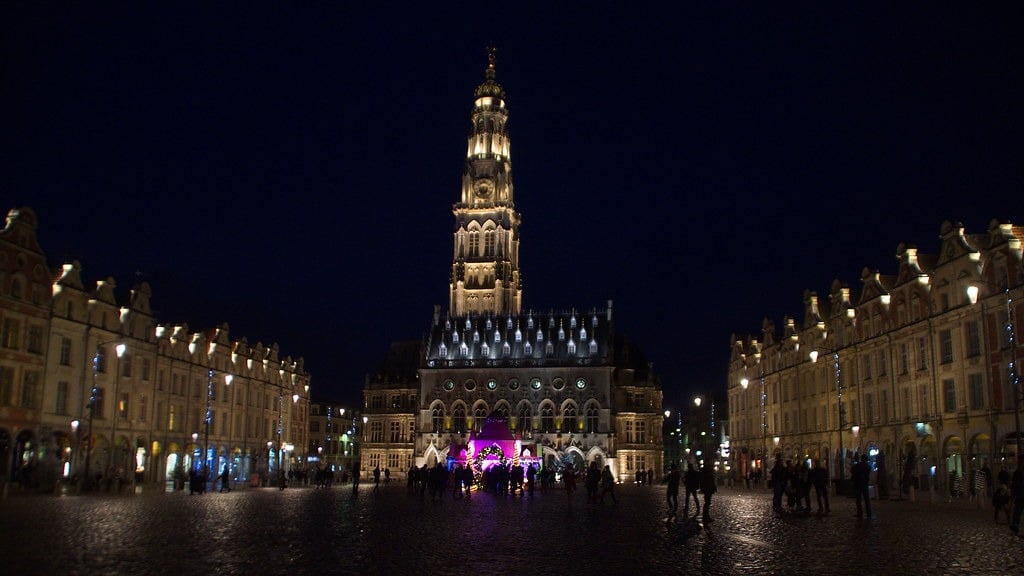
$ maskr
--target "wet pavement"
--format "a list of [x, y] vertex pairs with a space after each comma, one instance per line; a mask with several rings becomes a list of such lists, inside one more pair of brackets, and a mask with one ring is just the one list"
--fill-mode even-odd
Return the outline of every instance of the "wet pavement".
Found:
[[365, 483], [354, 493], [351, 487], [274, 489], [262, 488], [189, 496], [187, 492], [165, 493], [155, 489], [132, 496], [101, 494], [52, 496], [13, 494], [0, 503], [0, 552], [4, 573], [20, 575], [49, 574], [189, 575], [416, 574], [465, 576], [475, 574], [749, 574], [851, 575], [890, 574], [1024, 574], [1024, 541], [993, 520], [991, 508], [980, 510], [971, 501], [873, 501], [874, 519], [857, 520], [852, 498], [834, 498], [830, 516], [773, 514], [768, 491], [723, 488], [714, 498], [711, 523], [705, 525], [696, 517], [666, 517], [663, 486], [619, 486], [619, 504], [588, 504], [584, 494], [577, 492], [571, 511], [564, 491], [538, 491], [534, 497], [504, 497], [476, 492], [471, 499], [421, 500], [396, 483], [376, 491]]

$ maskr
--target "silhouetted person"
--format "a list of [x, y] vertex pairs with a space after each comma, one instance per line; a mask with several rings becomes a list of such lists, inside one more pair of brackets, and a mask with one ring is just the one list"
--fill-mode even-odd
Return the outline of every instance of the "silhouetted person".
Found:
[[691, 495], [696, 509], [696, 513], [700, 513], [700, 502], [698, 498], [697, 493], [700, 487], [700, 475], [699, 471], [695, 469], [692, 463], [688, 463], [688, 468], [683, 477], [685, 493], [684, 502], [684, 514], [688, 515], [690, 501]]
[[821, 460], [815, 460], [814, 465], [808, 475], [808, 479], [813, 486], [816, 494], [817, 506], [817, 514], [826, 514], [830, 513], [830, 509], [828, 483], [828, 470], [821, 466]]
[[680, 478], [678, 467], [676, 463], [672, 463], [668, 474], [666, 478], [667, 483], [666, 496], [670, 516], [675, 516], [678, 505], [678, 493]]
[[857, 517], [862, 518], [865, 512], [868, 519], [872, 517], [869, 493], [870, 477], [871, 468], [866, 454], [862, 454], [860, 461], [851, 468], [851, 477], [856, 499]]
[[704, 523], [708, 523], [713, 520], [710, 515], [710, 508], [712, 501], [712, 495], [717, 492], [717, 480], [714, 471], [705, 461], [700, 471], [700, 489], [704, 496], [704, 501], [702, 517]]

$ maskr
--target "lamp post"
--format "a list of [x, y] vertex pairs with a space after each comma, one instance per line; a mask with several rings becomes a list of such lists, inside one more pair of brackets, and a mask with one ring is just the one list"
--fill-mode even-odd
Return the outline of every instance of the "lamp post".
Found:
[[[224, 423], [227, 429], [227, 440], [226, 463], [229, 469], [229, 480], [234, 482], [235, 472], [235, 468], [233, 460], [233, 448], [231, 439], [233, 421], [229, 420]], [[231, 396], [228, 391], [234, 378], [232, 374], [225, 374], [224, 378], [225, 384], [225, 400], [230, 408], [229, 413], [234, 414], [233, 408], [236, 404], [232, 402]]]
[[[368, 420], [368, 416], [362, 416], [363, 427], [363, 444], [365, 447], [366, 439], [366, 431]], [[359, 460], [360, 464], [360, 474], [362, 469], [361, 447], [360, 449], [360, 456]]]
[[111, 443], [109, 452], [108, 467], [108, 471], [114, 469], [114, 453], [116, 446], [116, 430], [118, 418], [122, 409], [119, 397], [120, 360], [126, 350], [126, 345], [122, 343], [115, 345], [116, 356], [114, 374], [114, 393], [113, 398], [114, 412], [111, 419]]
[[202, 470], [204, 485], [210, 479], [209, 445], [209, 434], [212, 417], [211, 406], [211, 402], [213, 395], [214, 373], [214, 369], [208, 369], [208, 375], [207, 390], [205, 407], [204, 428], [204, 442], [202, 458]]
[[[838, 476], [837, 493], [842, 489], [841, 486], [844, 480], [845, 474], [845, 456], [843, 442], [843, 433], [845, 408], [843, 404], [843, 387], [841, 377], [841, 371], [840, 358], [838, 350], [833, 349], [828, 350], [831, 355], [834, 380], [837, 401], [838, 421], [838, 438], [839, 442], [838, 447]], [[819, 350], [814, 349], [809, 354], [812, 363], [816, 363], [819, 355]]]
[[[1005, 303], [1007, 319], [1005, 328], [1006, 336], [1006, 341], [1010, 350], [1010, 360], [1008, 364], [1008, 382], [1011, 386], [1014, 396], [1014, 415], [1016, 448], [1015, 465], [1018, 469], [1021, 465], [1020, 460], [1022, 451], [1021, 422], [1020, 416], [1021, 406], [1021, 399], [1020, 376], [1017, 368], [1015, 322], [1009, 279], [1007, 274], [1006, 285], [1002, 288], [1005, 295]], [[979, 287], [975, 285], [969, 285], [966, 290], [971, 306], [977, 303], [979, 294]], [[980, 280], [976, 280], [982, 284], [993, 286], [990, 283]], [[984, 320], [984, 307], [981, 315]]]
[[[71, 421], [70, 425], [74, 439], [74, 449], [69, 455], [69, 463], [72, 478], [75, 474], [75, 472], [77, 457], [77, 453], [81, 446], [81, 438], [79, 433], [80, 429], [80, 422], [77, 418]], [[77, 490], [81, 490], [81, 483], [80, 480], [77, 486]]]

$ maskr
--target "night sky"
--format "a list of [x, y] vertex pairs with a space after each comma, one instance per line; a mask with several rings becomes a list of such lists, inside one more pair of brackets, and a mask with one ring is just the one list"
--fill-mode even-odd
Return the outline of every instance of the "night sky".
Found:
[[758, 333], [763, 317], [801, 316], [805, 288], [826, 296], [833, 279], [845, 280], [856, 292], [863, 267], [896, 273], [896, 248], [902, 241], [934, 254], [943, 220], [961, 221], [970, 233], [983, 233], [993, 217], [1023, 224], [1024, 144], [1021, 17], [1006, 3], [700, 3], [552, 2], [525, 10], [492, 3], [429, 2], [430, 9], [368, 2], [172, 4], [7, 2], [0, 5], [0, 192], [5, 210], [29, 205], [39, 214], [39, 238], [52, 266], [79, 259], [87, 285], [113, 275], [123, 302], [137, 278], [150, 282], [158, 321], [201, 329], [229, 322], [232, 338], [279, 343], [282, 354], [305, 358], [316, 396], [357, 404], [366, 373], [374, 371], [392, 341], [422, 338], [437, 303], [446, 308], [453, 231], [474, 88], [484, 80], [487, 46], [497, 46], [497, 81], [506, 89], [524, 284], [524, 310], [602, 308], [613, 299], [618, 329], [642, 348], [663, 380], [669, 408], [693, 393], [724, 389], [732, 333]]

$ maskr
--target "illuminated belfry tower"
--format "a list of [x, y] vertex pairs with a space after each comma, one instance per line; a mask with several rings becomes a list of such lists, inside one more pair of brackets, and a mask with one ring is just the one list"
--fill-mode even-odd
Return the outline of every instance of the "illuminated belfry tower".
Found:
[[472, 116], [472, 129], [469, 136], [462, 181], [461, 200], [452, 206], [455, 217], [454, 252], [450, 283], [450, 314], [457, 317], [475, 314], [518, 315], [521, 308], [522, 294], [519, 263], [519, 234], [520, 216], [514, 208], [509, 137], [506, 128], [508, 116], [504, 90], [495, 81], [495, 51], [491, 48], [484, 82], [476, 88]]

